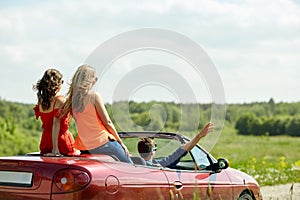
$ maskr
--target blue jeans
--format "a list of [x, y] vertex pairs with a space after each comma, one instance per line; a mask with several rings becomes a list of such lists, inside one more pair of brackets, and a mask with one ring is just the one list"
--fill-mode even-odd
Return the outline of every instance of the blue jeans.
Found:
[[[88, 150], [88, 153], [93, 154], [103, 154], [108, 155], [114, 157], [116, 157], [120, 161], [122, 162], [133, 163], [129, 157], [126, 154], [123, 148], [117, 141], [113, 140], [109, 140], [107, 143], [101, 146], [91, 150]], [[86, 151], [81, 152], [84, 153], [86, 153]]]

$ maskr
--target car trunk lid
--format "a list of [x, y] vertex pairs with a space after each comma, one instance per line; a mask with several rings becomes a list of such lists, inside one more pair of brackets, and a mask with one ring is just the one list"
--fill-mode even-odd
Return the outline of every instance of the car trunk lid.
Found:
[[30, 160], [26, 157], [0, 157], [0, 199], [15, 199], [26, 198], [35, 196], [39, 196], [40, 199], [50, 199], [51, 187], [53, 174], [60, 169], [66, 167], [65, 163], [60, 165], [49, 162], [43, 162], [43, 159], [40, 157], [30, 157]]

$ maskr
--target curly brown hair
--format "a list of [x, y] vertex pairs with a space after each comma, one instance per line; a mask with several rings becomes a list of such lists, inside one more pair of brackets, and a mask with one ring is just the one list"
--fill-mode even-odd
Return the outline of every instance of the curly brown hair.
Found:
[[43, 110], [47, 110], [50, 108], [51, 102], [56, 94], [60, 86], [63, 82], [62, 77], [63, 77], [61, 73], [58, 70], [54, 69], [49, 69], [47, 70], [46, 70], [42, 78], [33, 86], [33, 90], [36, 91], [37, 91], [38, 102], [41, 106]]

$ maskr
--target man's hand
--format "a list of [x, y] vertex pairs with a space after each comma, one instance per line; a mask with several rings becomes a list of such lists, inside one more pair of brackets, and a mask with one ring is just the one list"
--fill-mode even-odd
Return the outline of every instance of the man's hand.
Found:
[[213, 131], [214, 127], [212, 122], [208, 122], [210, 123], [207, 123], [201, 131], [200, 133], [199, 133], [195, 136], [187, 143], [181, 146], [181, 148], [187, 151], [189, 151], [198, 143], [201, 138], [206, 136], [209, 132]]
[[205, 137], [208, 133], [213, 131], [214, 129], [214, 124], [211, 122], [210, 122], [206, 124], [199, 134], [201, 138], [202, 137]]

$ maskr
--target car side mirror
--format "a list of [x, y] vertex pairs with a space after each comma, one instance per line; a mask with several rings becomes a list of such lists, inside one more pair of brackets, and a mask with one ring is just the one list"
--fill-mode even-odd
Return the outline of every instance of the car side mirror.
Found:
[[228, 168], [229, 167], [229, 163], [227, 159], [221, 158], [219, 158], [216, 163], [213, 163], [212, 168], [212, 170], [218, 173], [219, 172], [224, 169]]
[[218, 168], [221, 169], [225, 169], [229, 167], [229, 161], [228, 160], [223, 158], [219, 158], [217, 164], [218, 164]]

